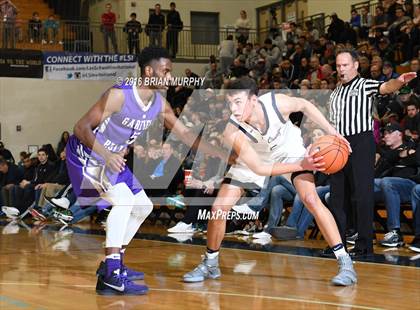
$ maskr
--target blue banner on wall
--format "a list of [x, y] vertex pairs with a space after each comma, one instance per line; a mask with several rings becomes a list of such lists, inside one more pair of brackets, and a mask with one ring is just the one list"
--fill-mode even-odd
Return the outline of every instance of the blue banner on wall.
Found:
[[44, 75], [46, 79], [57, 80], [114, 80], [119, 77], [131, 77], [137, 75], [137, 60], [135, 55], [121, 54], [101, 54], [79, 53], [44, 52]]

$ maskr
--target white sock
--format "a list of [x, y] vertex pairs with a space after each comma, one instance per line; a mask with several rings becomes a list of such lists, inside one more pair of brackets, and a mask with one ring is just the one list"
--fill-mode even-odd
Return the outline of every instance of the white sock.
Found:
[[214, 259], [218, 257], [219, 253], [219, 251], [211, 253], [206, 252], [206, 257], [209, 259]]
[[345, 249], [343, 245], [342, 244], [338, 244], [340, 245], [337, 245], [332, 248], [335, 256], [336, 256], [337, 260], [340, 257], [345, 256], [349, 255], [348, 254]]
[[114, 253], [109, 255], [108, 256], [107, 254], [106, 259], [112, 259], [116, 260], [116, 259], [120, 260], [120, 258], [121, 258], [119, 253]]

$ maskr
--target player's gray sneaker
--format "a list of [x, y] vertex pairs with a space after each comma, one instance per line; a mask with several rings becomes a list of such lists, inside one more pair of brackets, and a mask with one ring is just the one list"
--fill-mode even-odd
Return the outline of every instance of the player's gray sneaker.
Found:
[[339, 270], [338, 274], [331, 280], [332, 284], [339, 286], [349, 286], [354, 284], [357, 283], [357, 275], [353, 267], [353, 263], [350, 256], [346, 255], [347, 256], [341, 256], [338, 258]]
[[208, 278], [212, 279], [216, 279], [221, 276], [221, 272], [219, 268], [218, 256], [212, 259], [208, 259], [205, 255], [202, 261], [193, 271], [186, 273], [183, 277], [183, 281], [188, 283], [201, 282]]

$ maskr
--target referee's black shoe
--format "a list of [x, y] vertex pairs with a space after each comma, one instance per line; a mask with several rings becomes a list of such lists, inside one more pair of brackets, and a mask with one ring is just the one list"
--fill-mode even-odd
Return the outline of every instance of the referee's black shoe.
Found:
[[333, 251], [331, 247], [328, 246], [322, 250], [321, 251], [319, 254], [321, 257], [331, 258], [335, 258], [334, 252]]
[[374, 257], [374, 255], [372, 251], [368, 251], [367, 249], [363, 249], [359, 248], [357, 246], [355, 247], [349, 251], [349, 255], [354, 259], [369, 259]]

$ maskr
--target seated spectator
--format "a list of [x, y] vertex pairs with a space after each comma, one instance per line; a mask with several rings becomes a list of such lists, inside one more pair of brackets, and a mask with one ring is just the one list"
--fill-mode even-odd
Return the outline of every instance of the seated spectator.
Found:
[[[298, 194], [294, 199], [291, 212], [284, 226], [273, 227], [270, 231], [270, 234], [274, 237], [279, 240], [284, 240], [303, 239], [306, 231], [313, 221], [313, 216], [305, 207]], [[327, 204], [325, 199], [326, 195], [330, 191], [330, 187], [328, 182], [329, 176], [325, 175], [321, 173], [317, 172], [315, 175], [315, 182], [317, 194], [324, 204]]]
[[239, 213], [250, 213], [259, 212], [264, 208], [269, 208], [269, 218], [266, 225], [264, 227], [262, 232], [253, 235], [253, 237], [258, 239], [263, 238], [271, 238], [271, 229], [275, 227], [279, 224], [282, 215], [284, 203], [287, 202], [292, 202], [296, 194], [296, 191], [293, 185], [283, 176], [271, 176], [269, 179], [259, 193], [259, 194], [244, 204], [240, 204], [233, 207], [233, 210]]
[[260, 55], [265, 59], [266, 63], [266, 69], [271, 69], [271, 67], [278, 63], [282, 55], [280, 50], [277, 46], [273, 44], [272, 40], [268, 38], [264, 42], [264, 46], [260, 51]]
[[413, 18], [413, 22], [416, 27], [419, 25], [420, 25], [420, 4], [417, 4], [414, 8]]
[[59, 153], [58, 156], [54, 150], [53, 146], [50, 144], [45, 144], [43, 145], [42, 146], [42, 150], [43, 148], [46, 152], [48, 156], [48, 160], [54, 163], [57, 163], [60, 155]]
[[46, 183], [44, 185], [41, 192], [40, 192], [38, 201], [36, 206], [43, 207], [45, 204], [45, 197], [52, 197], [64, 187], [71, 183], [70, 182], [67, 170], [66, 161], [66, 153], [64, 149], [60, 155], [60, 159], [57, 164], [58, 169], [56, 174]]
[[411, 195], [411, 204], [413, 212], [413, 224], [415, 236], [413, 240], [409, 245], [410, 250], [415, 252], [420, 253], [420, 184], [417, 184], [413, 189]]
[[245, 67], [249, 69], [252, 69], [255, 65], [257, 62], [259, 57], [252, 43], [248, 42], [248, 44], [247, 42], [243, 51], [243, 55], [245, 56]]
[[372, 79], [379, 81], [385, 81], [386, 78], [384, 74], [383, 74], [381, 69], [379, 65], [372, 65], [370, 68], [370, 75]]
[[[303, 50], [302, 46], [300, 44], [296, 44], [295, 46], [294, 53], [288, 58], [297, 69], [300, 66], [302, 57], [303, 58], [306, 57]], [[284, 57], [283, 59], [285, 59]]]
[[388, 26], [388, 17], [385, 13], [384, 8], [381, 6], [377, 6], [375, 10], [375, 14], [372, 27], [371, 26], [369, 37], [373, 37], [375, 31], [378, 31], [382, 33], [382, 32], [387, 30]]
[[359, 70], [361, 77], [368, 79], [371, 78], [370, 71], [370, 63], [368, 57], [364, 56], [360, 56], [359, 59]]
[[322, 80], [324, 77], [322, 73], [322, 72], [319, 59], [317, 56], [312, 56], [310, 60], [310, 68], [307, 78], [311, 83], [317, 79]]
[[17, 164], [20, 169], [21, 167], [23, 172], [23, 167], [24, 159], [29, 156], [27, 153], [28, 152], [23, 151], [19, 153], [20, 159], [20, 160]]
[[[188, 204], [186, 212], [182, 220], [177, 223], [174, 227], [168, 229], [168, 233], [190, 233], [195, 231], [196, 229], [193, 224], [207, 224], [203, 221], [198, 221], [198, 215], [201, 209], [202, 210], [210, 211], [214, 201], [214, 199], [217, 195], [217, 189], [223, 179], [224, 171], [225, 173], [226, 163], [221, 162], [220, 158], [205, 155], [205, 172], [204, 176], [200, 176], [200, 165], [196, 165], [199, 167], [192, 167], [191, 176], [187, 178], [184, 196], [189, 198], [190, 203]], [[218, 146], [219, 144], [218, 139], [213, 138], [208, 140], [211, 145]], [[206, 204], [202, 203], [205, 198]]]
[[87, 206], [86, 205], [82, 206], [80, 204], [77, 200], [77, 196], [74, 194], [71, 184], [63, 188], [53, 197], [46, 197], [47, 202], [45, 206], [42, 208], [41, 213], [44, 220], [51, 217], [66, 225], [74, 224], [78, 222], [84, 218], [91, 215], [96, 212], [99, 205], [104, 205], [104, 207], [109, 207], [108, 203], [102, 200], [96, 201], [93, 205]]
[[212, 63], [210, 69], [205, 75], [205, 79], [203, 84], [203, 88], [205, 88], [220, 89], [223, 83], [223, 72], [221, 72], [218, 68], [218, 67], [217, 63]]
[[38, 12], [34, 12], [31, 19], [29, 20], [28, 25], [28, 29], [29, 33], [30, 43], [39, 43], [41, 42], [42, 32], [42, 22], [40, 19]]
[[59, 22], [55, 19], [54, 15], [50, 15], [47, 20], [45, 20], [43, 25], [44, 33], [44, 38], [42, 41], [43, 44], [50, 43], [48, 44], [53, 44], [57, 42], [57, 38], [59, 27]]
[[401, 27], [401, 35], [399, 39], [399, 43], [400, 43], [402, 51], [404, 55], [404, 60], [407, 61], [412, 59], [415, 55], [415, 51], [420, 48], [419, 44], [420, 38], [420, 31], [418, 27], [414, 25], [413, 20], [408, 20], [405, 25]]
[[237, 78], [248, 75], [249, 71], [250, 70], [245, 67], [245, 58], [243, 57], [239, 57], [235, 58], [232, 65], [231, 65], [229, 69], [230, 73], [230, 78], [234, 77]]
[[206, 64], [203, 68], [200, 76], [205, 76], [206, 73], [211, 70], [211, 65], [212, 63], [216, 63], [217, 62], [216, 57], [215, 55], [210, 55], [209, 59], [209, 63]]
[[311, 39], [310, 40], [311, 42], [319, 40], [320, 35], [319, 30], [315, 28], [312, 21], [310, 20], [309, 20], [305, 22], [305, 24], [306, 28], [309, 33]]
[[299, 37], [301, 34], [301, 30], [298, 28], [296, 23], [294, 22], [290, 22], [289, 25], [289, 29], [286, 30], [286, 41], [290, 41], [294, 43], [295, 45], [298, 41]]
[[301, 57], [300, 65], [297, 67], [296, 67], [298, 71], [297, 74], [297, 78], [296, 78], [298, 83], [304, 79], [306, 79], [309, 74], [310, 68], [309, 63], [307, 58], [303, 57], [302, 59]]
[[420, 62], [418, 58], [413, 58], [410, 62], [410, 71], [413, 72], [417, 72], [417, 77], [408, 83], [408, 85], [412, 90], [413, 88], [414, 93], [419, 94], [420, 94]]
[[2, 157], [7, 161], [11, 163], [15, 163], [14, 157], [10, 151], [11, 150], [6, 149], [3, 142], [0, 141], [0, 157]]
[[358, 10], [354, 9], [352, 10], [351, 11], [351, 17], [349, 22], [352, 28], [357, 31], [360, 29], [361, 25], [361, 17], [357, 11]]
[[392, 247], [398, 247], [404, 244], [402, 235], [400, 231], [400, 207], [401, 203], [407, 203], [411, 201], [411, 193], [415, 186], [417, 180], [420, 181], [420, 177], [417, 172], [420, 167], [420, 161], [416, 153], [416, 150], [411, 148], [403, 142], [403, 133], [402, 128], [396, 123], [386, 125], [384, 132], [385, 143], [393, 149], [398, 151], [398, 155], [394, 160], [392, 167], [385, 172], [381, 181], [381, 189], [384, 196], [384, 200], [387, 211], [387, 226], [388, 232], [379, 243], [383, 246]]
[[14, 187], [15, 191], [14, 195], [15, 205], [21, 214], [34, 202], [36, 197], [41, 191], [45, 184], [53, 178], [55, 174], [55, 164], [48, 160], [47, 150], [41, 148], [37, 151], [39, 164], [35, 167], [34, 177], [30, 180], [23, 179], [18, 186]]
[[399, 6], [400, 7], [397, 7], [395, 12], [396, 16], [396, 20], [391, 24], [390, 25], [388, 29], [389, 33], [390, 42], [392, 43], [396, 43], [400, 34], [401, 30], [401, 27], [410, 19], [407, 15], [406, 17], [403, 7]]
[[[312, 48], [311, 44], [307, 41], [306, 37], [302, 35], [302, 36], [299, 37], [298, 43], [302, 48], [303, 55], [306, 57], [310, 57], [312, 54]], [[297, 43], [295, 46], [296, 47]]]
[[12, 163], [7, 162], [4, 158], [0, 158], [0, 206], [4, 205], [8, 206], [12, 205], [12, 190], [13, 186], [17, 185], [21, 182], [23, 177], [23, 173], [21, 169], [16, 165]]
[[264, 58], [259, 58], [256, 65], [252, 68], [249, 74], [251, 77], [258, 81], [261, 79], [266, 72], [266, 62]]
[[370, 13], [369, 12], [369, 7], [364, 6], [364, 7], [361, 8], [361, 17], [359, 35], [360, 39], [362, 39], [363, 40], [368, 38], [369, 29], [372, 27], [373, 23], [373, 19]]
[[394, 53], [393, 49], [390, 45], [390, 43], [388, 39], [384, 37], [380, 39], [378, 45], [378, 49], [380, 56], [383, 61], [393, 62], [394, 60]]
[[285, 60], [281, 61], [279, 69], [279, 74], [277, 77], [286, 81], [288, 86], [295, 78], [296, 78], [297, 74], [295, 71], [295, 67], [294, 66], [290, 61], [289, 59], [283, 59]]
[[382, 72], [385, 77], [385, 82], [391, 80], [391, 79], [395, 79], [399, 77], [399, 74], [395, 72], [393, 66], [391, 62], [385, 61], [383, 65], [383, 67]]
[[150, 176], [151, 192], [155, 197], [166, 197], [176, 195], [178, 190], [178, 186], [183, 182], [184, 178], [182, 169], [181, 165], [179, 161], [174, 154], [174, 150], [172, 145], [169, 141], [165, 141], [162, 146], [162, 157], [158, 163], [154, 168]]
[[420, 130], [420, 125], [419, 104], [419, 100], [416, 95], [411, 95], [406, 107], [407, 114], [402, 121], [404, 132], [405, 137], [411, 140], [417, 144], [419, 136]]
[[37, 163], [37, 159], [35, 162], [32, 160], [30, 155], [29, 154], [23, 158], [23, 176], [22, 180], [32, 180], [34, 177], [35, 171], [35, 167]]

